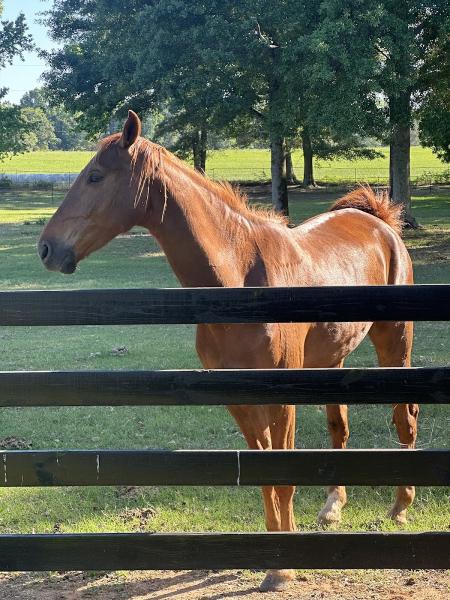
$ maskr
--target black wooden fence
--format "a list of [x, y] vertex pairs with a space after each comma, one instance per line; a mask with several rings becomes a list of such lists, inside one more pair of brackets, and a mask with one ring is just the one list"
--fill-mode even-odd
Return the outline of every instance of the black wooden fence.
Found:
[[[434, 531], [420, 533], [292, 533], [90, 534], [0, 535], [0, 570], [101, 569], [332, 568], [450, 568], [450, 533]], [[195, 485], [399, 485], [450, 485], [450, 450], [391, 450], [197, 451], [119, 451], [115, 450], [13, 451], [0, 451], [0, 486]], [[15, 372], [0, 372], [0, 406], [182, 405], [217, 404], [334, 404], [450, 403], [450, 368], [382, 368], [374, 369], [232, 370]], [[122, 290], [0, 292], [0, 326], [101, 325], [114, 324], [300, 322], [416, 320], [450, 320], [450, 285], [424, 285], [416, 286], [361, 287]]]

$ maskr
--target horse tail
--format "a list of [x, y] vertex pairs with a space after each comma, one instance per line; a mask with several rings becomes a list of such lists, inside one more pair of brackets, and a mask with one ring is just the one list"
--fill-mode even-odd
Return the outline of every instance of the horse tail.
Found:
[[402, 207], [393, 203], [390, 199], [387, 191], [380, 192], [380, 191], [375, 192], [370, 186], [360, 186], [347, 194], [335, 202], [330, 209], [332, 211], [349, 208], [353, 208], [375, 216], [387, 223], [396, 233], [401, 234], [402, 226], [403, 222], [402, 217]]

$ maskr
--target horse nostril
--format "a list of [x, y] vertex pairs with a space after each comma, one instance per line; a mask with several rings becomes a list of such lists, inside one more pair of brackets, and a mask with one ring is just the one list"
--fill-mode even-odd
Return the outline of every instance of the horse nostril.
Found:
[[51, 246], [49, 242], [44, 241], [39, 244], [39, 249], [38, 249], [41, 260], [44, 261], [50, 257], [51, 253]]

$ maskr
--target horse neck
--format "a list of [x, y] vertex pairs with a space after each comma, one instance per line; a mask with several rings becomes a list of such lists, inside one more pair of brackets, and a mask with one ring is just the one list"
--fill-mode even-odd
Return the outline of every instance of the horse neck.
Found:
[[219, 286], [236, 287], [242, 286], [250, 266], [254, 259], [256, 248], [251, 224], [246, 217], [227, 205], [220, 195], [220, 190], [213, 191], [207, 186], [202, 186], [201, 180], [191, 179], [188, 174], [176, 175], [166, 168], [165, 178], [175, 177], [165, 183], [165, 187], [159, 182], [154, 182], [150, 191], [151, 208], [148, 220], [145, 225], [161, 246], [175, 274], [184, 287], [215, 287]]

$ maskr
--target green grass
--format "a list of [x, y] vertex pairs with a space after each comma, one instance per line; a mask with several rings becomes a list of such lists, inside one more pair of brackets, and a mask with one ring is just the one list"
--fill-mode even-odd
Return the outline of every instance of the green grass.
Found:
[[[60, 531], [191, 530], [264, 530], [264, 520], [259, 491], [255, 489], [145, 487], [133, 491], [117, 488], [4, 489], [0, 493], [0, 532]], [[226, 410], [220, 407], [137, 407], [1, 409], [0, 439], [11, 436], [31, 442], [33, 448], [245, 448], [244, 440]], [[69, 277], [47, 272], [40, 264], [34, 248], [43, 222], [50, 216], [60, 198], [44, 193], [0, 193], [0, 290], [167, 286], [178, 285], [155, 241], [140, 229], [117, 239], [83, 263], [75, 276]], [[0, 330], [1, 369], [134, 369], [195, 368], [200, 366], [194, 347], [194, 328], [190, 326], [117, 327], [4, 328]], [[407, 243], [413, 254], [417, 282], [449, 282], [450, 194], [443, 193], [415, 196], [414, 210], [425, 229], [407, 234]], [[385, 518], [392, 496], [390, 488], [349, 488], [350, 499], [341, 528], [345, 530], [391, 530], [394, 526]], [[374, 407], [352, 407], [350, 411], [351, 447], [398, 447], [389, 407]], [[448, 490], [436, 488], [420, 488], [410, 516], [409, 530], [446, 529], [449, 523]], [[418, 366], [449, 364], [449, 323], [419, 323], [416, 328], [414, 364]], [[448, 409], [438, 406], [423, 406], [419, 422], [419, 447], [440, 447], [450, 445]], [[302, 407], [298, 409], [297, 447], [328, 447], [326, 422], [322, 407]], [[296, 516], [301, 529], [316, 529], [315, 519], [324, 497], [323, 489], [305, 487], [299, 489], [295, 502]], [[297, 192], [292, 195], [291, 210], [295, 222], [327, 209], [333, 197], [324, 194]], [[348, 360], [347, 365], [375, 365], [374, 349], [366, 342]], [[155, 515], [142, 524], [138, 519], [139, 508], [154, 507]], [[115, 356], [113, 349], [125, 345], [129, 351], [122, 356]]]
[[83, 168], [93, 155], [95, 153], [88, 151], [37, 151], [13, 156], [0, 161], [0, 172], [10, 172], [8, 173], [23, 172], [54, 173], [65, 173], [78, 172]]
[[[213, 178], [220, 178], [242, 180], [249, 180], [270, 179], [270, 155], [268, 150], [256, 150], [234, 149], [211, 152], [207, 162], [207, 171]], [[389, 163], [389, 149], [385, 147], [377, 149], [384, 155], [373, 160], [362, 159], [353, 161], [342, 159], [335, 159], [331, 161], [315, 160], [315, 176], [318, 181], [333, 183], [348, 181], [377, 183], [386, 181], [388, 177]], [[446, 170], [447, 168], [428, 148], [411, 147], [411, 173], [413, 179], [426, 172]], [[298, 149], [293, 155], [294, 168], [298, 177], [302, 178], [303, 162], [303, 155]]]
[[[215, 178], [223, 178], [231, 180], [266, 180], [270, 178], [270, 155], [268, 150], [245, 149], [210, 151], [207, 162], [207, 170], [209, 175]], [[332, 183], [351, 181], [376, 183], [386, 181], [388, 177], [389, 159], [389, 148], [379, 148], [383, 156], [372, 161], [366, 160], [351, 161], [342, 159], [330, 161], [316, 161], [315, 173], [317, 180]], [[0, 173], [4, 172], [71, 173], [80, 171], [92, 156], [93, 152], [81, 151], [64, 152], [60, 151], [29, 153], [8, 158], [0, 163]], [[430, 180], [423, 173], [441, 172], [449, 169], [428, 148], [411, 147], [411, 171], [413, 180], [419, 177], [424, 181]], [[303, 159], [300, 151], [296, 151], [293, 157], [295, 168], [300, 177], [302, 173]]]

